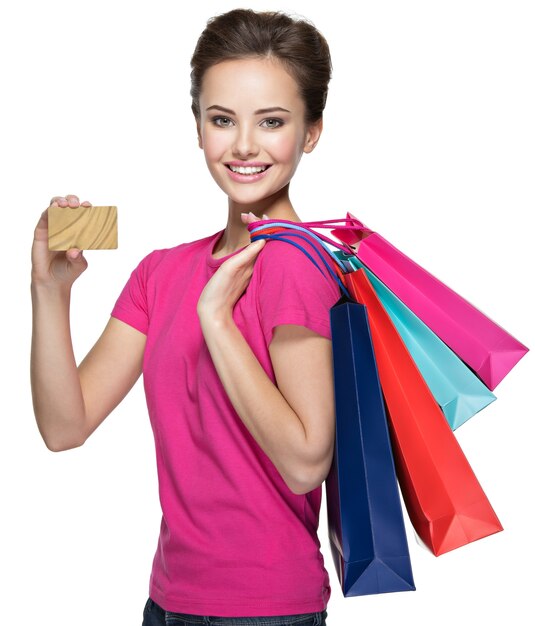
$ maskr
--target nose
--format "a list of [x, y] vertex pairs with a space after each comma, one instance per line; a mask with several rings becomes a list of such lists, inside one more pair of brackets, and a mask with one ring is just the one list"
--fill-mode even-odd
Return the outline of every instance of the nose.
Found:
[[235, 155], [243, 160], [252, 155], [257, 153], [258, 150], [255, 137], [254, 130], [246, 125], [242, 125], [237, 128], [233, 150]]

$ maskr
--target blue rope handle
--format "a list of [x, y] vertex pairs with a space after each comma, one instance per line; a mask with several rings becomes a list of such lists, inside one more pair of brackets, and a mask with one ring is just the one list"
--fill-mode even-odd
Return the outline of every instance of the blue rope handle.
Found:
[[[267, 234], [256, 234], [257, 231], [261, 231], [262, 227], [254, 229], [255, 233], [251, 232], [251, 241], [255, 241], [261, 239], [271, 239], [283, 241], [291, 244], [300, 249], [314, 264], [327, 279], [327, 277], [322, 269], [313, 258], [302, 246], [280, 234], [269, 233]], [[297, 233], [285, 233], [287, 234], [305, 240], [312, 248], [320, 258], [333, 278], [336, 280], [342, 292], [348, 299], [353, 299], [342, 282], [323, 256], [313, 243], [306, 237]], [[341, 266], [345, 274], [346, 273], [346, 269], [338, 258], [334, 257], [329, 249], [328, 251], [329, 255]], [[303, 229], [295, 229], [298, 230], [305, 230]]]
[[[299, 231], [306, 233], [321, 245], [331, 257], [340, 267], [343, 272], [353, 271], [353, 268], [349, 269], [349, 266], [345, 266], [333, 253], [321, 237], [309, 228], [299, 226], [295, 223], [291, 222], [280, 222], [270, 221], [269, 223], [265, 223], [255, 227], [255, 226], [249, 229], [251, 235], [258, 231], [260, 231], [265, 228], [269, 228], [273, 226], [280, 226], [288, 231], [292, 230]], [[287, 235], [295, 235], [295, 233], [288, 232]]]

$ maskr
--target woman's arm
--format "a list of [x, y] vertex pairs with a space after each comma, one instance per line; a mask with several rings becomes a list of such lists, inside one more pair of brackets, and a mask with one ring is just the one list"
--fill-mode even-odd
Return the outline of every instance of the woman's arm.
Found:
[[307, 493], [322, 483], [330, 469], [334, 446], [335, 417], [334, 412], [334, 390], [331, 341], [303, 326], [281, 325], [276, 327], [269, 349], [277, 383], [273, 384], [230, 316], [204, 316], [201, 320], [204, 336], [218, 374], [233, 406], [249, 431], [277, 468], [290, 489], [297, 494]]
[[[79, 250], [74, 249], [67, 252], [48, 251], [48, 210], [44, 210], [35, 229], [32, 250], [31, 296], [32, 300], [32, 331], [30, 373], [33, 405], [39, 431], [48, 448], [53, 451], [61, 451], [80, 446], [122, 399], [140, 376], [146, 336], [141, 332], [114, 318], [110, 319], [100, 338], [81, 364], [77, 367], [73, 350], [70, 326], [70, 301], [72, 284], [87, 267], [87, 262]], [[66, 198], [54, 196], [50, 206], [61, 206], [76, 209], [80, 204], [77, 196], [70, 195]], [[84, 202], [83, 206], [91, 206], [90, 202]]]
[[31, 352], [31, 383], [34, 412], [40, 433], [50, 451], [62, 451], [81, 446], [86, 440], [126, 395], [140, 376], [146, 336], [118, 319], [111, 317], [99, 339], [78, 367], [74, 356], [69, 323], [69, 294], [55, 292], [32, 285], [33, 321]]

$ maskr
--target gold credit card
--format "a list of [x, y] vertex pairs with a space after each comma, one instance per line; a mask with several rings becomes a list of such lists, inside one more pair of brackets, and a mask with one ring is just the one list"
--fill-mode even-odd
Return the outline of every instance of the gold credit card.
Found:
[[57, 251], [77, 248], [82, 250], [97, 249], [116, 249], [118, 245], [117, 206], [94, 206], [90, 207], [80, 206], [76, 208], [50, 206], [48, 210], [48, 249]]

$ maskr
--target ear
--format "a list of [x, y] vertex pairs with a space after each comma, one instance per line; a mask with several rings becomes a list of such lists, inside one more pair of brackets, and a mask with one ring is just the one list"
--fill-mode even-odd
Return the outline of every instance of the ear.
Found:
[[309, 153], [313, 150], [318, 142], [322, 132], [323, 128], [323, 118], [321, 117], [320, 119], [310, 125], [307, 130], [304, 148], [303, 147], [304, 152]]
[[203, 149], [202, 139], [202, 135], [200, 127], [200, 121], [198, 118], [194, 118], [196, 119], [196, 124], [198, 140], [198, 144], [200, 149]]

